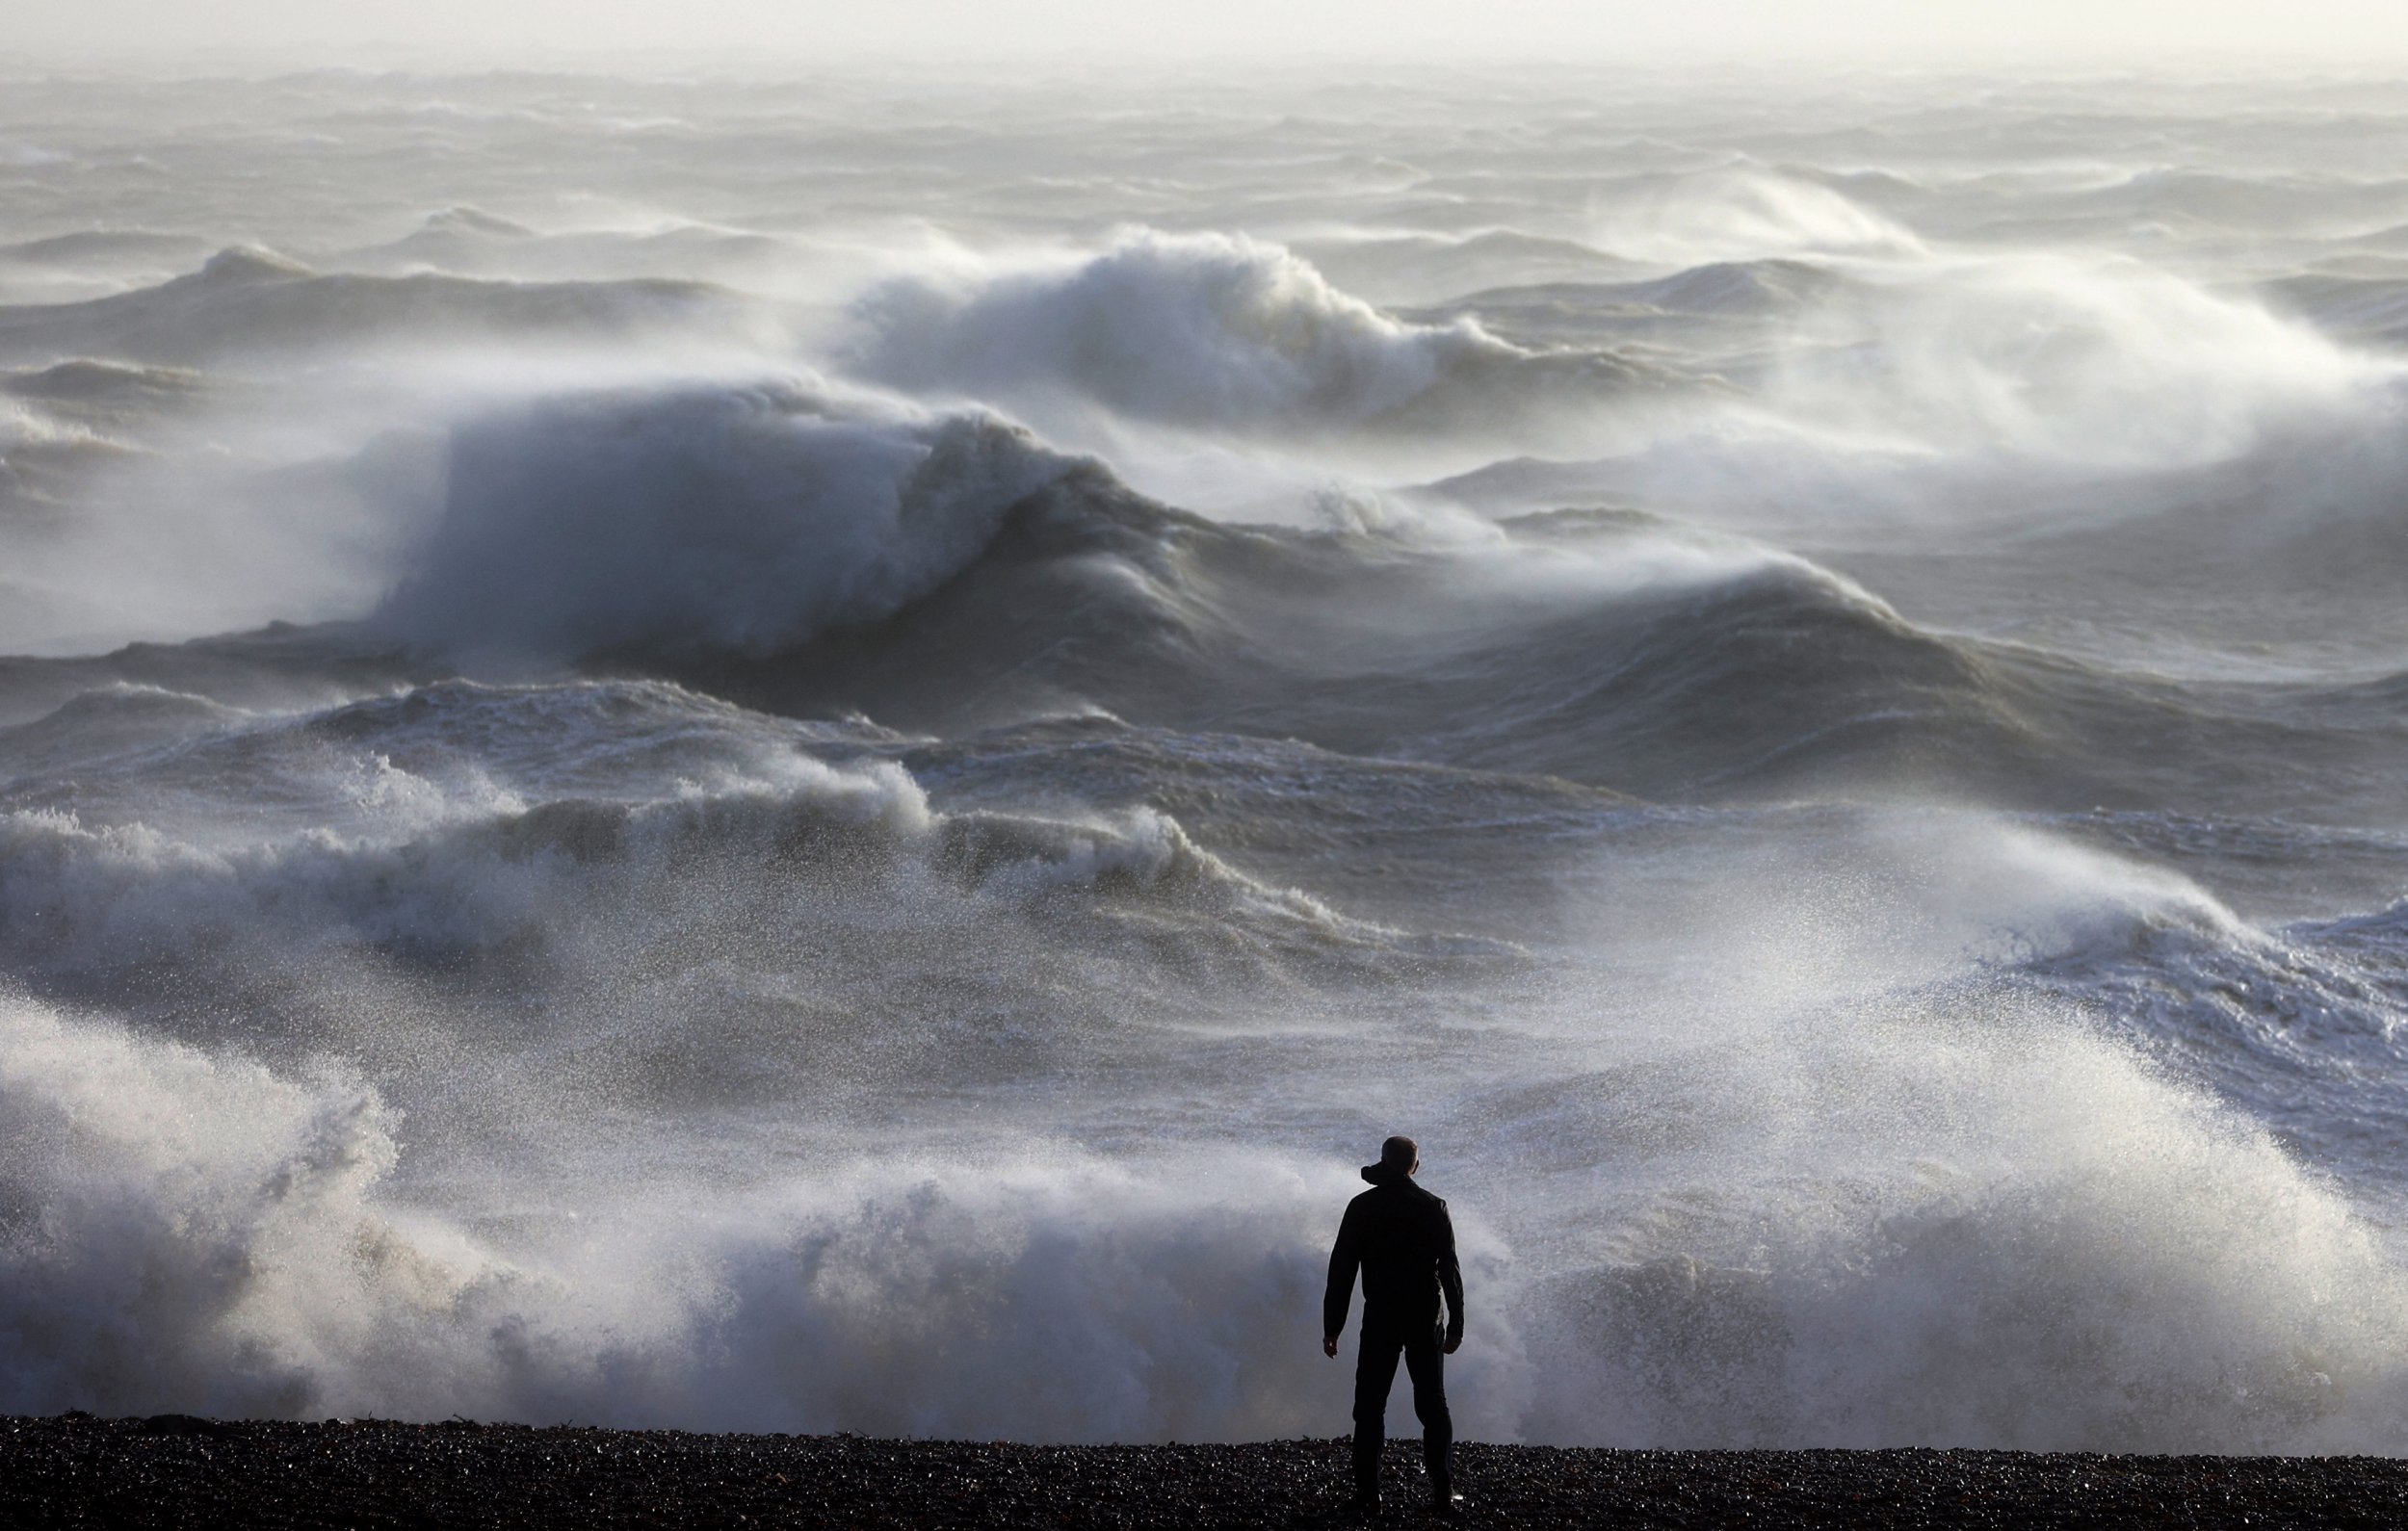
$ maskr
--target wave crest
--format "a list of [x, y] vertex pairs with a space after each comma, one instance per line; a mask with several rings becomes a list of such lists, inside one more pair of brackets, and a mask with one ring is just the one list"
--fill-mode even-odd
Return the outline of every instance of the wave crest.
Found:
[[925, 594], [979, 556], [1010, 506], [1067, 471], [1073, 462], [990, 416], [847, 411], [794, 383], [557, 398], [459, 428], [453, 435], [445, 516], [417, 573], [390, 598], [376, 620], [386, 630], [425, 647], [484, 658], [555, 662], [625, 648], [765, 654], [796, 646], [826, 630], [877, 621]]
[[1136, 416], [1186, 426], [1244, 428], [1359, 425], [1400, 412], [1464, 368], [1509, 362], [1526, 355], [1466, 319], [1443, 325], [1406, 324], [1331, 286], [1311, 264], [1283, 247], [1242, 236], [1166, 234], [1141, 231], [1075, 267], [994, 278], [966, 290], [909, 280], [877, 290], [862, 305], [869, 335], [860, 358], [869, 374], [903, 386], [1013, 395], [1066, 392]]

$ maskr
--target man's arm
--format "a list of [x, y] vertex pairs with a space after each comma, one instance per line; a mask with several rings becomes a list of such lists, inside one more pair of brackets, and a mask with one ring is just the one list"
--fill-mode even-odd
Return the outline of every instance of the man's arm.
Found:
[[1444, 1352], [1452, 1355], [1461, 1343], [1465, 1325], [1463, 1286], [1451, 1218], [1442, 1201], [1437, 1210], [1440, 1243], [1437, 1271], [1448, 1312]]
[[1360, 1234], [1354, 1204], [1349, 1203], [1331, 1253], [1323, 1309], [1324, 1352], [1334, 1357], [1338, 1338], [1345, 1325], [1360, 1262]]

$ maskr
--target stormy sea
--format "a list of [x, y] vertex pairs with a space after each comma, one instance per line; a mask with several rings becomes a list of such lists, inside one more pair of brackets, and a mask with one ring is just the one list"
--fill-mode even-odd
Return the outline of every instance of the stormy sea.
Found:
[[2408, 85], [2337, 77], [1668, 69], [1121, 70], [0, 72], [0, 1412], [482, 1419], [1073, 1442], [1262, 1440], [1345, 1430], [1351, 1365], [1320, 1355], [1319, 1296], [1335, 1220], [1385, 1133], [1411, 1132], [1462, 1241], [1471, 1325], [1449, 1376], [1459, 1435], [1503, 1443], [2394, 1453], [2408, 1405]]

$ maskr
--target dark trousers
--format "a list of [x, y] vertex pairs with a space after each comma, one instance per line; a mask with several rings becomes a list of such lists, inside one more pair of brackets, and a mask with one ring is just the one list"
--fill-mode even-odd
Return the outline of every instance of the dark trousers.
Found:
[[1433, 1495], [1451, 1492], [1449, 1456], [1452, 1440], [1452, 1421], [1444, 1392], [1443, 1359], [1439, 1331], [1432, 1319], [1390, 1323], [1367, 1311], [1360, 1335], [1354, 1403], [1353, 1467], [1357, 1492], [1366, 1497], [1376, 1495], [1378, 1464], [1383, 1443], [1386, 1406], [1400, 1353], [1412, 1385], [1414, 1409], [1423, 1427], [1425, 1463]]

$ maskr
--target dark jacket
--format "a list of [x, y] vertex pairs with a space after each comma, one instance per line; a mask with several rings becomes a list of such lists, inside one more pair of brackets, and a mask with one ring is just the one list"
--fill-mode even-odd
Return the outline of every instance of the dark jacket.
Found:
[[[1358, 1268], [1363, 1282], [1366, 1325], [1436, 1324], [1444, 1295], [1450, 1339], [1460, 1338], [1464, 1324], [1463, 1287], [1447, 1204], [1400, 1173], [1374, 1180], [1374, 1188], [1353, 1198], [1347, 1209], [1331, 1255], [1324, 1305], [1324, 1335], [1337, 1336], [1344, 1329]], [[1372, 1180], [1380, 1167], [1364, 1172]]]

